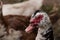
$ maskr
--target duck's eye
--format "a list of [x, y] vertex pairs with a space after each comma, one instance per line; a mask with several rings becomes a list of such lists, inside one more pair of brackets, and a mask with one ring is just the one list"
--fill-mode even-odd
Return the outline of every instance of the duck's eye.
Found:
[[39, 24], [35, 24], [32, 26], [37, 26]]
[[30, 24], [33, 24], [35, 22], [30, 22]]

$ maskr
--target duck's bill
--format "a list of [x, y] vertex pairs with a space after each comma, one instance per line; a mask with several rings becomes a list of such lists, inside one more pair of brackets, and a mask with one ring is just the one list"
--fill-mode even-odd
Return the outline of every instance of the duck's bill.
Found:
[[24, 30], [28, 33], [29, 33], [33, 31], [34, 27], [31, 25], [30, 25]]

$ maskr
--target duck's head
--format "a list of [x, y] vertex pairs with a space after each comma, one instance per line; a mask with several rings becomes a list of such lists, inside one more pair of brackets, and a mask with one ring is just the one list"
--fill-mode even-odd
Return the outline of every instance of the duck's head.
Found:
[[43, 15], [42, 14], [44, 13], [40, 12], [39, 12], [34, 15], [35, 14], [33, 14], [30, 20], [30, 24], [29, 25], [25, 30], [28, 34], [29, 33], [35, 28], [39, 26], [41, 25], [39, 25], [42, 19], [43, 19]]

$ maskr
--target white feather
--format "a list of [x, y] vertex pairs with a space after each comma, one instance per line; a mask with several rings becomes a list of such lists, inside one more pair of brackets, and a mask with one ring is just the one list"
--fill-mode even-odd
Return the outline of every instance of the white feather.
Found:
[[30, 16], [37, 10], [39, 10], [42, 5], [43, 1], [44, 0], [30, 0], [25, 2], [13, 4], [4, 4], [2, 9], [3, 15], [3, 16], [10, 15], [21, 15], [26, 16]]
[[41, 19], [40, 22], [38, 24], [38, 32], [35, 40], [46, 40], [45, 36], [44, 38], [42, 34], [46, 34], [46, 30], [47, 32], [48, 30], [52, 25], [50, 20], [49, 17], [46, 12], [40, 12], [36, 13], [36, 14], [33, 18], [33, 19], [39, 16], [39, 15], [43, 15], [42, 21]]

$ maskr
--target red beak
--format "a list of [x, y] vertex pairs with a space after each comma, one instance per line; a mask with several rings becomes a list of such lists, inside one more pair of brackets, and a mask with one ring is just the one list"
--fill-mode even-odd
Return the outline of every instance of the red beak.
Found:
[[32, 32], [32, 31], [34, 28], [31, 24], [24, 30], [28, 33]]

